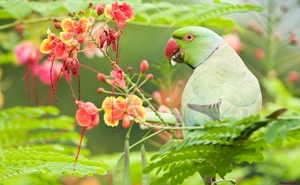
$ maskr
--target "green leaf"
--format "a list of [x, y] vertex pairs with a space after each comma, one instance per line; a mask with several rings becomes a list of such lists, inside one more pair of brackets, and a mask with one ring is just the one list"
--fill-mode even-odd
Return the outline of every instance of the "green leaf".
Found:
[[[59, 111], [57, 108], [50, 106], [40, 107], [18, 107], [6, 109], [0, 111], [0, 179], [6, 179], [23, 175], [38, 174], [73, 174], [81, 177], [94, 174], [105, 175], [106, 171], [107, 165], [99, 161], [93, 161], [83, 158], [83, 155], [88, 155], [89, 151], [85, 149], [81, 149], [81, 154], [78, 160], [75, 172], [73, 168], [75, 157], [80, 136], [74, 129], [74, 118], [66, 116], [59, 116]], [[82, 147], [85, 145], [86, 139], [84, 138]], [[68, 130], [65, 132], [58, 133], [62, 130]], [[54, 142], [60, 143], [51, 145], [48, 143], [56, 143]], [[47, 144], [42, 142], [47, 141]]]
[[69, 174], [72, 174], [80, 177], [94, 174], [105, 175], [107, 166], [105, 163], [97, 161], [92, 161], [85, 159], [79, 159], [75, 172], [73, 168], [74, 162], [74, 156], [70, 156], [65, 154], [60, 150], [58, 150], [51, 146], [37, 146], [35, 147], [20, 147], [17, 149], [10, 148], [10, 149], [1, 150], [0, 155], [0, 180], [10, 178], [16, 176], [32, 174], [41, 173]]
[[118, 184], [127, 185], [132, 185], [131, 179], [130, 176], [130, 168], [129, 151], [129, 143], [128, 139], [125, 140], [124, 153], [122, 153], [117, 162], [114, 172], [113, 185], [120, 185]]
[[[141, 146], [141, 154], [142, 168], [144, 169], [148, 166], [147, 161], [146, 152], [144, 143], [142, 143]], [[150, 177], [150, 173], [143, 173], [142, 176], [142, 185], [149, 185], [151, 181]]]
[[32, 10], [38, 13], [43, 16], [48, 16], [57, 15], [58, 12], [63, 8], [64, 8], [64, 3], [60, 1], [55, 1], [50, 3], [48, 2], [38, 2], [33, 1], [29, 2], [30, 6], [32, 9]]
[[240, 12], [257, 11], [261, 11], [262, 7], [250, 5], [251, 4], [239, 5], [235, 5], [230, 3], [224, 2], [216, 1], [212, 4], [205, 3], [189, 5], [177, 5], [167, 2], [158, 2], [152, 3], [134, 4], [133, 7], [135, 12], [135, 16], [133, 20], [128, 23], [153, 26], [176, 27], [180, 27], [193, 25], [204, 26], [214, 26], [225, 28], [232, 28], [237, 25], [231, 20], [222, 18], [221, 16], [226, 14]]
[[76, 1], [72, 0], [66, 0], [65, 2], [65, 6], [69, 12], [78, 12], [78, 11], [86, 9], [88, 7], [88, 3], [87, 1], [77, 0]]
[[276, 120], [271, 123], [268, 127], [268, 129], [265, 135], [265, 140], [269, 143], [273, 143], [279, 135], [282, 141], [283, 140], [287, 137], [286, 136], [290, 129], [299, 125], [300, 120], [293, 120], [285, 119], [283, 120]]
[[0, 2], [0, 7], [1, 7], [6, 11], [5, 16], [10, 16], [7, 14], [9, 14], [14, 18], [19, 19], [23, 19], [23, 18], [31, 13], [31, 9], [28, 3], [22, 0], [3, 0], [1, 1]]

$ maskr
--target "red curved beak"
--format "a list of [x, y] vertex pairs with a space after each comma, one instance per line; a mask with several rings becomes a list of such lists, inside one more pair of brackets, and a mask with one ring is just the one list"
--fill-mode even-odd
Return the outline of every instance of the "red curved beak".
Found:
[[170, 60], [170, 59], [173, 55], [174, 54], [179, 50], [179, 46], [176, 41], [172, 38], [167, 42], [167, 43], [165, 51], [166, 56], [169, 62]]

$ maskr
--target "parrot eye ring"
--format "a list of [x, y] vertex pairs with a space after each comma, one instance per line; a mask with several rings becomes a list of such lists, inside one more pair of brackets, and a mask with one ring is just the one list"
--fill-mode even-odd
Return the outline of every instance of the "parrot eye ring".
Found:
[[190, 42], [194, 40], [195, 36], [193, 34], [189, 33], [188, 33], [184, 36], [184, 40]]

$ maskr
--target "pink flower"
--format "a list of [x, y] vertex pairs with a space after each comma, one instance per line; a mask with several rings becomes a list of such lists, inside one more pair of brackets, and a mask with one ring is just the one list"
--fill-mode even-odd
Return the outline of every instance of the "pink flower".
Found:
[[[53, 67], [51, 62], [45, 61], [42, 64], [38, 65], [34, 68], [33, 73], [34, 75], [38, 76], [41, 82], [47, 85], [50, 85], [54, 83], [58, 80], [60, 73], [62, 65], [62, 63], [58, 62], [53, 62]], [[52, 75], [52, 80], [51, 78]]]
[[112, 71], [111, 70], [110, 75], [115, 79], [111, 80], [107, 80], [110, 84], [115, 85], [117, 85], [123, 89], [127, 88], [126, 87], [126, 84], [124, 78], [124, 71], [123, 73], [122, 69], [116, 69]]
[[75, 117], [78, 124], [83, 127], [88, 127], [86, 128], [90, 129], [98, 125], [99, 121], [99, 118], [98, 109], [94, 104], [90, 102], [86, 102], [78, 101], [76, 100], [75, 102], [78, 107]]
[[256, 49], [254, 54], [257, 59], [262, 60], [265, 56], [265, 51], [261, 48], [257, 48], [259, 49]]
[[99, 44], [101, 49], [107, 51], [108, 48], [111, 44], [112, 46], [112, 50], [116, 52], [117, 51], [117, 47], [116, 43], [119, 39], [122, 34], [122, 31], [120, 30], [116, 31], [110, 28], [105, 28], [100, 36]]
[[230, 33], [232, 34], [225, 35], [223, 38], [232, 49], [237, 53], [239, 53], [241, 51], [242, 47], [242, 43], [239, 36], [235, 33]]
[[122, 2], [122, 4], [119, 2], [115, 2], [111, 5], [106, 5], [105, 9], [105, 13], [107, 17], [111, 18], [115, 21], [118, 26], [118, 27], [123, 28], [126, 26], [126, 22], [134, 17], [134, 13], [131, 6], [127, 3], [126, 2]]
[[[42, 64], [38, 65], [36, 65], [33, 69], [33, 73], [34, 75], [39, 77], [40, 81], [45, 84], [48, 85], [56, 84], [56, 83], [63, 74], [67, 82], [70, 82], [70, 80], [69, 76], [66, 71], [62, 71], [63, 63], [55, 61], [52, 66], [52, 63], [45, 60]], [[52, 76], [52, 81], [51, 79]]]
[[27, 63], [31, 66], [34, 67], [32, 66], [36, 65], [41, 57], [41, 54], [38, 47], [33, 44], [33, 43], [29, 41], [26, 41], [20, 44], [15, 47], [14, 51], [18, 64], [22, 65], [23, 64]]

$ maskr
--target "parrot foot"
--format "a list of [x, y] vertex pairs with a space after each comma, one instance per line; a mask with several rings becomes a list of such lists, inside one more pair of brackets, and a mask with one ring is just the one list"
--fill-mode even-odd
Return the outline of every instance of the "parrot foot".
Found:
[[182, 126], [183, 121], [182, 117], [179, 112], [177, 108], [175, 108], [172, 110], [172, 114], [175, 116], [178, 123], [177, 122], [176, 126]]

